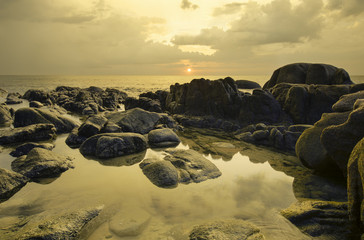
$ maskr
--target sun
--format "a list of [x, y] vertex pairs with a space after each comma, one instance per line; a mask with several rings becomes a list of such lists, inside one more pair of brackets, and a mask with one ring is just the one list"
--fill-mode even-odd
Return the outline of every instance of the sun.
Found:
[[189, 69], [188, 67], [187, 72], [191, 72], [192, 71], [190, 67]]

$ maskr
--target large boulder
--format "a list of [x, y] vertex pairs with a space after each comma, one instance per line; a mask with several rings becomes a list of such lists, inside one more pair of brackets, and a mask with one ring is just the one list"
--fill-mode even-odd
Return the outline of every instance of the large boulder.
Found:
[[238, 89], [257, 89], [255, 88], [261, 89], [261, 86], [257, 83], [253, 81], [247, 80], [236, 80], [235, 82], [236, 84]]
[[22, 219], [18, 222], [5, 228], [0, 229], [1, 240], [28, 239], [37, 239], [58, 240], [62, 239], [73, 240], [80, 239], [83, 233], [88, 231], [89, 228], [92, 227], [92, 220], [99, 216], [100, 212], [102, 211], [102, 207], [86, 207], [78, 209], [60, 208], [55, 208], [51, 210], [44, 211], [40, 213], [29, 216], [22, 216]]
[[8, 107], [4, 104], [0, 104], [0, 126], [4, 125], [8, 125], [10, 124], [12, 120], [12, 116]]
[[157, 129], [153, 130], [148, 133], [148, 141], [150, 146], [155, 147], [170, 147], [178, 145], [180, 142], [180, 140], [176, 133], [172, 130], [168, 128], [165, 128], [161, 129]]
[[189, 240], [223, 240], [227, 239], [232, 240], [264, 240], [265, 238], [260, 231], [258, 227], [246, 221], [237, 219], [226, 219], [224, 220], [218, 220], [211, 222], [195, 226], [189, 235]]
[[29, 180], [28, 178], [20, 174], [6, 169], [0, 168], [0, 202], [4, 201], [8, 199], [21, 189]]
[[333, 111], [337, 112], [352, 111], [355, 103], [358, 99], [364, 99], [364, 91], [360, 91], [353, 93], [344, 95], [340, 97], [339, 101], [336, 102], [332, 107]]
[[263, 89], [271, 88], [280, 83], [308, 84], [322, 84], [326, 85], [349, 84], [353, 84], [348, 73], [343, 69], [335, 67], [331, 65], [323, 64], [299, 63], [292, 64], [286, 65], [274, 71], [274, 72], [270, 79], [263, 87]]
[[106, 133], [95, 135], [89, 138], [81, 144], [80, 149], [81, 154], [88, 156], [94, 156], [100, 158], [110, 158], [122, 156], [140, 152], [146, 149], [147, 145], [147, 141], [141, 134], [133, 133]]
[[47, 104], [51, 102], [50, 99], [50, 94], [47, 92], [43, 90], [39, 89], [30, 89], [25, 92], [25, 93], [22, 97], [23, 99], [27, 99], [29, 101], [37, 101], [43, 103], [47, 103]]
[[28, 142], [30, 143], [25, 143], [17, 147], [14, 151], [10, 152], [10, 155], [14, 157], [19, 157], [25, 155], [26, 155], [34, 148], [41, 148], [49, 150], [52, 150], [55, 146], [54, 144], [48, 143], [40, 143]]
[[6, 99], [5, 103], [9, 105], [14, 104], [19, 104], [23, 102], [20, 98], [22, 96], [18, 93], [9, 93], [6, 98]]
[[71, 159], [67, 157], [60, 156], [54, 153], [49, 150], [41, 148], [33, 148], [26, 156], [22, 156], [14, 160], [11, 164], [12, 170], [21, 174], [29, 178], [47, 178], [58, 177], [62, 172], [66, 171], [70, 168], [73, 168], [73, 164]]
[[364, 208], [363, 201], [364, 191], [363, 187], [364, 177], [364, 138], [357, 143], [350, 156], [347, 169], [348, 173], [347, 181], [348, 191], [348, 203], [349, 217], [350, 221], [353, 231], [364, 235]]
[[30, 125], [34, 124], [45, 123], [49, 123], [53, 124], [56, 128], [58, 133], [65, 133], [70, 132], [79, 125], [76, 122], [59, 114], [58, 112], [54, 111], [52, 112], [48, 110], [31, 108], [19, 108], [15, 113], [14, 121], [13, 123], [16, 128]]
[[142, 164], [139, 165], [142, 167], [143, 172], [151, 182], [155, 185], [159, 187], [166, 188], [173, 188], [177, 186], [179, 181], [178, 172], [171, 162], [157, 159], [145, 159]]
[[121, 128], [123, 132], [132, 132], [136, 133], [145, 134], [151, 131], [159, 122], [163, 115], [157, 113], [149, 112], [139, 108], [135, 108], [122, 112], [117, 112], [104, 115], [109, 121], [116, 124]]
[[140, 108], [146, 110], [146, 111], [162, 113], [162, 109], [160, 101], [156, 99], [153, 99], [145, 97], [139, 97], [139, 99], [133, 98], [134, 97], [129, 97], [125, 99], [124, 104], [126, 110], [128, 110], [134, 108]]
[[100, 115], [95, 115], [88, 118], [87, 119], [78, 129], [78, 135], [81, 136], [88, 138], [89, 137], [97, 134], [100, 133], [103, 128], [108, 121], [108, 119]]
[[24, 127], [20, 127], [13, 129], [8, 129], [0, 130], [0, 145], [1, 145], [26, 142], [31, 141], [40, 141], [54, 139], [56, 136], [56, 129], [53, 124], [34, 124]]

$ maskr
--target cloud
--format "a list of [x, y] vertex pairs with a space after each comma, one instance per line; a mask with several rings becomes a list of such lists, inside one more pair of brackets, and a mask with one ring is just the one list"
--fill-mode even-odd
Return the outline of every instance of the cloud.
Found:
[[196, 9], [199, 7], [198, 5], [194, 4], [188, 0], [182, 0], [181, 5], [180, 5], [182, 9], [186, 10], [189, 9], [195, 10]]
[[233, 3], [225, 4], [225, 5], [221, 7], [215, 8], [212, 15], [216, 17], [218, 16], [225, 15], [235, 14], [240, 12], [244, 3], [241, 3], [235, 2]]
[[328, 9], [333, 10], [339, 11], [341, 15], [346, 17], [351, 16], [356, 16], [362, 14], [364, 11], [364, 1], [362, 0], [329, 0], [328, 4], [327, 5]]

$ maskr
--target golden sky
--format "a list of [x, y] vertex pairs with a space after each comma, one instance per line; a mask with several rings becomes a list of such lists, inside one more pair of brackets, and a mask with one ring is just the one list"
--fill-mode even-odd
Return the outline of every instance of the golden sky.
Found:
[[189, 67], [192, 73], [199, 75], [269, 75], [280, 66], [295, 62], [311, 62], [332, 64], [346, 69], [352, 75], [364, 74], [364, 0], [244, 0], [238, 1], [218, 0], [30, 0], [0, 0], [0, 74], [137, 74], [175, 75], [186, 74]]

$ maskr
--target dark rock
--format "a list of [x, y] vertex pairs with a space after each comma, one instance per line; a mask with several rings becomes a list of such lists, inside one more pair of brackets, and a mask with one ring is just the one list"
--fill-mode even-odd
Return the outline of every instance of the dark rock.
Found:
[[0, 203], [8, 199], [21, 189], [29, 180], [28, 178], [20, 174], [11, 171], [6, 169], [0, 168]]
[[286, 149], [294, 151], [295, 150], [295, 146], [298, 139], [302, 133], [300, 132], [295, 132], [287, 131], [283, 134], [284, 138], [285, 146]]
[[142, 135], [135, 133], [104, 133], [95, 135], [87, 139], [80, 147], [80, 151], [83, 155], [88, 156], [95, 156], [99, 158], [111, 158], [130, 154], [140, 152], [146, 149], [147, 145], [146, 139]]
[[258, 227], [246, 221], [234, 219], [228, 219], [224, 220], [219, 220], [204, 224], [200, 225], [194, 227], [189, 236], [189, 240], [223, 240], [227, 239], [232, 240], [264, 240], [265, 238], [260, 231]]
[[300, 124], [296, 125], [292, 125], [288, 127], [288, 131], [295, 132], [301, 132], [305, 131], [305, 130], [310, 128], [314, 126], [313, 125], [303, 124]]
[[112, 122], [107, 122], [101, 130], [102, 133], [113, 133], [122, 132], [122, 128], [120, 127], [116, 124]]
[[173, 188], [177, 186], [179, 181], [178, 177], [178, 173], [177, 169], [173, 166], [171, 162], [162, 160], [156, 160], [146, 165], [140, 165], [144, 167], [142, 167], [143, 172], [152, 183], [159, 187], [168, 188]]
[[72, 148], [79, 148], [83, 142], [87, 139], [87, 137], [81, 136], [78, 135], [78, 129], [76, 128], [72, 130], [72, 131], [68, 136], [65, 142], [66, 142], [67, 145]]
[[39, 109], [31, 108], [19, 108], [15, 113], [14, 121], [13, 123], [15, 128], [22, 127], [34, 124], [45, 123], [49, 123], [53, 124], [56, 128], [58, 133], [64, 133], [71, 132], [74, 128], [78, 126], [78, 124], [72, 120], [63, 116], [56, 112], [52, 112], [48, 110]]
[[92, 220], [95, 219], [100, 213], [103, 207], [89, 207], [75, 210], [67, 208], [57, 208], [29, 216], [24, 216], [21, 221], [13, 226], [11, 226], [7, 229], [1, 229], [1, 235], [3, 240], [24, 239], [38, 239], [57, 240], [61, 239], [74, 240], [79, 239], [85, 229], [87, 229]]
[[149, 92], [140, 94], [139, 97], [144, 97], [156, 100], [159, 100], [162, 110], [165, 110], [166, 103], [166, 99], [169, 93], [168, 91], [161, 90], [157, 90], [157, 91], [153, 93], [154, 92]]
[[9, 105], [14, 104], [19, 104], [23, 102], [20, 98], [22, 96], [18, 93], [9, 93], [6, 98], [6, 102], [5, 103]]
[[48, 104], [50, 99], [50, 94], [47, 92], [43, 90], [37, 89], [31, 89], [27, 91], [26, 91], [22, 98], [28, 100], [29, 102], [33, 101], [37, 101], [39, 102]]
[[0, 126], [3, 125], [10, 125], [10, 124], [12, 120], [12, 116], [8, 107], [4, 104], [0, 104]]
[[309, 200], [305, 201], [300, 201], [293, 204], [288, 208], [282, 211], [280, 213], [295, 225], [303, 232], [313, 237], [321, 237], [324, 239], [349, 239], [350, 234], [348, 221], [347, 202], [314, 201]]
[[359, 92], [348, 94], [341, 96], [339, 100], [332, 106], [332, 109], [336, 112], [352, 111], [355, 103], [358, 99], [364, 99], [364, 91], [359, 91]]
[[87, 119], [79, 128], [78, 130], [78, 134], [79, 136], [83, 136], [87, 138], [97, 134], [100, 133], [106, 123], [107, 123], [108, 119], [102, 116], [98, 115], [95, 115], [88, 118]]
[[33, 101], [29, 102], [29, 107], [38, 108], [40, 108], [44, 106], [41, 102], [37, 101]]
[[350, 78], [348, 73], [343, 69], [335, 67], [330, 65], [323, 64], [297, 63], [287, 65], [275, 70], [269, 81], [263, 86], [263, 89], [271, 88], [280, 83], [306, 84], [323, 84], [327, 85], [348, 84], [353, 84]]
[[253, 81], [247, 80], [236, 80], [235, 82], [237, 86], [237, 88], [242, 89], [257, 89], [255, 88], [261, 89], [261, 86], [257, 83]]
[[0, 145], [25, 142], [32, 141], [39, 141], [48, 140], [52, 139], [56, 137], [56, 129], [53, 124], [33, 124], [35, 125], [30, 125], [25, 127], [21, 127], [13, 129], [10, 129], [0, 130]]
[[41, 148], [49, 150], [51, 150], [55, 147], [53, 144], [47, 143], [37, 143], [29, 142], [31, 143], [26, 143], [21, 145], [17, 147], [14, 151], [10, 152], [10, 155], [14, 157], [19, 157], [23, 155], [27, 155], [33, 148]]
[[218, 119], [212, 116], [194, 116], [178, 115], [174, 115], [174, 120], [175, 118], [177, 122], [186, 127], [205, 128], [210, 128], [219, 129], [230, 132], [235, 131], [240, 128], [238, 124], [235, 123], [228, 120], [220, 119]]
[[364, 196], [363, 183], [364, 177], [363, 179], [364, 167], [364, 138], [356, 144], [349, 158], [347, 171], [348, 171], [347, 183], [348, 189], [348, 201], [349, 217], [351, 225], [352, 231], [362, 234], [364, 233], [364, 226], [363, 221], [364, 217], [363, 196]]
[[160, 103], [159, 100], [147, 98], [145, 97], [139, 97], [139, 99], [129, 97], [125, 99], [124, 104], [126, 110], [128, 110], [134, 108], [140, 108], [146, 110], [146, 111], [162, 113], [162, 108]]
[[123, 132], [132, 132], [136, 133], [145, 134], [149, 132], [154, 129], [160, 119], [162, 118], [160, 114], [156, 113], [149, 112], [139, 108], [134, 108], [124, 112], [117, 112], [104, 115], [109, 121], [116, 124], [121, 128]]
[[180, 140], [176, 133], [172, 132], [174, 131], [168, 128], [163, 128], [165, 129], [157, 129], [153, 130], [148, 133], [148, 140], [149, 144], [153, 147], [170, 147], [178, 145], [180, 142]]
[[49, 150], [41, 148], [33, 148], [26, 156], [22, 156], [18, 158], [11, 163], [12, 170], [21, 174], [29, 178], [45, 178], [58, 177], [62, 172], [66, 171], [70, 168], [74, 168], [72, 162], [70, 158], [59, 156]]

